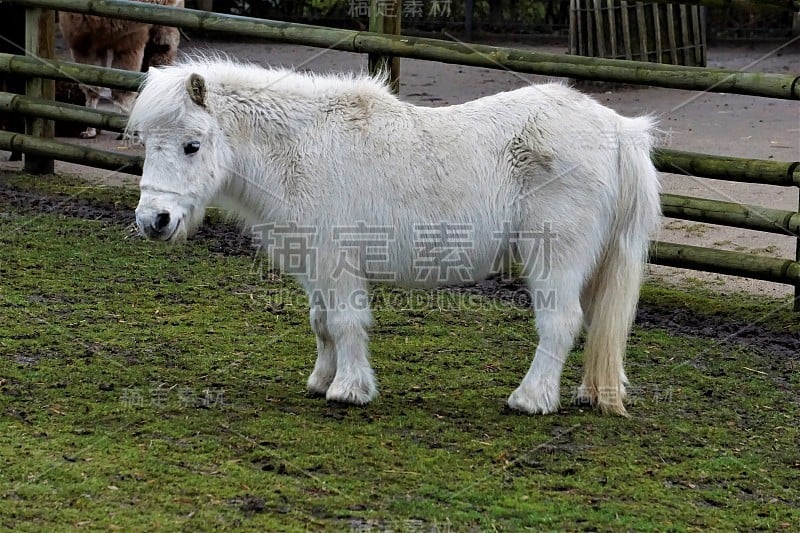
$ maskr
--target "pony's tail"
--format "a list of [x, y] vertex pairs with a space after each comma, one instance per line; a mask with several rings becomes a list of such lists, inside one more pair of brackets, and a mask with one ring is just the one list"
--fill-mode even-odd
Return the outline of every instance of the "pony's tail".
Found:
[[624, 352], [637, 305], [650, 239], [660, 223], [661, 214], [658, 175], [651, 161], [651, 153], [654, 142], [654, 120], [649, 117], [620, 118], [619, 145], [619, 192], [617, 210], [612, 225], [612, 232], [600, 262], [586, 288], [583, 300], [586, 304], [585, 310], [588, 329], [585, 347], [585, 375], [579, 396], [595, 405], [605, 413], [627, 415], [623, 402], [627, 380], [623, 367]]

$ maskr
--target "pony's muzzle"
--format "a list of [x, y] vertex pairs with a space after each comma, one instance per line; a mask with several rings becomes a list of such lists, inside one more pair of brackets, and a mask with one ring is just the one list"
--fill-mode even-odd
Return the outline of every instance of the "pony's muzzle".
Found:
[[169, 240], [176, 231], [178, 224], [174, 224], [169, 212], [164, 211], [152, 213], [139, 213], [137, 210], [136, 217], [137, 225], [141, 234], [151, 239], [158, 240]]

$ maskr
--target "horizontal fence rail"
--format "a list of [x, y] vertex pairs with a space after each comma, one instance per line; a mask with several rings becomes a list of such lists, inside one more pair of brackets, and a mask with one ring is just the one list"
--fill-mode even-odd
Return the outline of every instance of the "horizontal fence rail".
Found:
[[663, 193], [661, 197], [661, 203], [664, 216], [686, 220], [696, 221], [793, 236], [800, 233], [800, 213], [796, 212], [743, 204]]
[[23, 134], [0, 131], [0, 150], [19, 151], [30, 155], [51, 157], [60, 160], [128, 174], [141, 175], [144, 160], [140, 157], [101, 150]]
[[89, 109], [83, 106], [56, 102], [9, 93], [0, 92], [0, 111], [14, 112], [22, 115], [54, 120], [71, 122], [115, 132], [123, 132], [127, 123], [127, 116], [121, 114]]
[[659, 171], [677, 174], [746, 183], [762, 184], [782, 186], [800, 186], [800, 163], [722, 156], [675, 150], [662, 149], [655, 151], [653, 158], [654, 164]]
[[650, 256], [650, 262], [654, 264], [750, 278], [777, 283], [796, 285], [800, 284], [800, 263], [792, 260], [769, 257], [740, 252], [736, 252], [656, 241], [651, 243]]
[[380, 54], [536, 74], [590, 80], [616, 82], [684, 89], [743, 94], [786, 99], [800, 99], [800, 76], [789, 74], [755, 73], [735, 71], [564, 55], [399, 35], [391, 35], [256, 19], [189, 9], [167, 7], [126, 0], [90, 0], [78, 3], [73, 0], [11, 0], [24, 6], [83, 13], [135, 21], [210, 31], [235, 36], [278, 40], [282, 42], [354, 52]]
[[4, 53], [0, 53], [0, 72], [6, 72], [27, 77], [41, 77], [58, 80], [77, 82], [123, 90], [138, 91], [145, 78], [145, 74], [124, 70], [101, 67], [58, 60], [46, 60], [33, 57]]

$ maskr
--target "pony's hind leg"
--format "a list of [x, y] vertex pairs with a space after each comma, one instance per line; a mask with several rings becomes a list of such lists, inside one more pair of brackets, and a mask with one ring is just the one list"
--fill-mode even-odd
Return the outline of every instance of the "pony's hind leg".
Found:
[[336, 354], [335, 345], [327, 326], [327, 311], [322, 303], [312, 303], [310, 314], [310, 323], [316, 337], [317, 357], [314, 369], [307, 382], [307, 389], [310, 395], [325, 395], [336, 374]]
[[580, 304], [579, 291], [575, 287], [580, 285], [564, 273], [551, 273], [549, 280], [529, 280], [539, 338], [533, 362], [519, 387], [509, 396], [508, 405], [513, 409], [531, 414], [538, 413], [545, 414], [555, 412], [560, 406], [560, 380], [564, 364], [582, 324], [582, 313]]
[[118, 112], [126, 114], [130, 112], [137, 94], [133, 92], [113, 89], [111, 92], [113, 102]]
[[578, 242], [569, 231], [566, 236], [552, 231], [549, 224], [543, 224], [542, 231], [528, 231], [520, 234], [517, 247], [523, 266], [523, 273], [530, 291], [539, 338], [533, 361], [521, 384], [508, 398], [508, 407], [527, 413], [552, 413], [560, 407], [560, 380], [564, 364], [582, 324], [581, 293], [593, 256], [585, 243]]

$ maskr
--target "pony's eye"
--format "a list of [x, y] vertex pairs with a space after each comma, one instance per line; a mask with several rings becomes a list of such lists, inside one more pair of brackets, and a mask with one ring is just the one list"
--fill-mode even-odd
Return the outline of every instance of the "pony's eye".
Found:
[[184, 144], [183, 150], [184, 149], [184, 154], [189, 155], [195, 153], [199, 150], [201, 144], [197, 141], [191, 141]]

